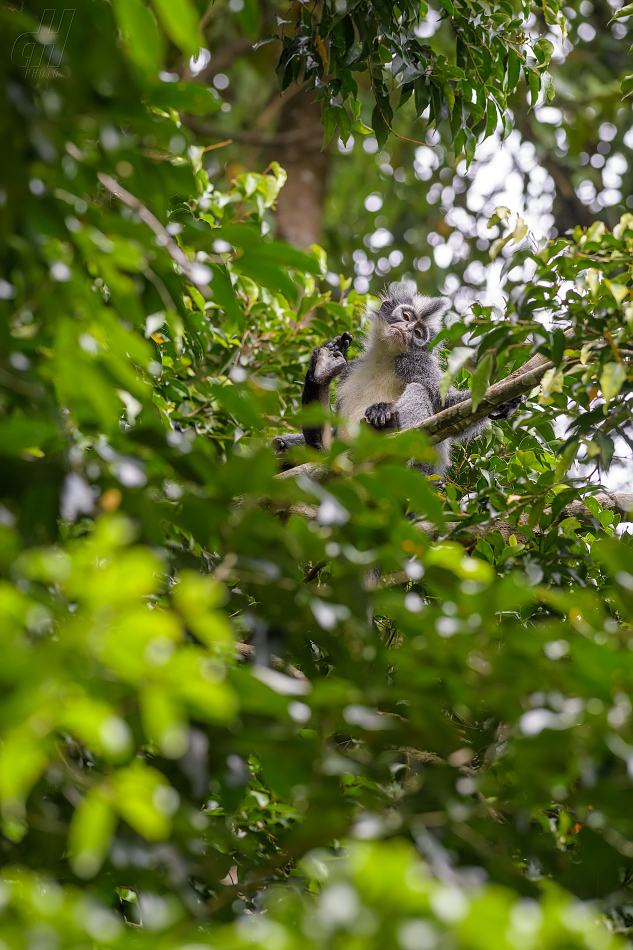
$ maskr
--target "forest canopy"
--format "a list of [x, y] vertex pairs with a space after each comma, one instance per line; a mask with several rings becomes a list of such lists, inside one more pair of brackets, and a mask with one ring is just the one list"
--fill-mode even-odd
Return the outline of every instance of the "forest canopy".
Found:
[[[630, 5], [608, 2], [414, 0], [73, 0], [73, 5], [7, 2], [0, 10], [0, 249], [0, 856], [0, 949], [318, 950], [614, 950], [628, 945], [633, 926], [633, 577], [631, 468], [633, 380], [633, 145]], [[355, 354], [384, 286], [402, 279], [452, 304], [433, 351], [441, 355], [444, 383], [473, 391], [462, 411], [389, 435], [362, 425], [320, 453], [301, 446], [281, 460], [271, 441], [334, 415], [301, 407], [301, 384], [315, 345], [348, 331]], [[437, 443], [509, 397], [524, 396], [519, 411], [455, 448], [447, 477], [422, 476], [409, 463], [433, 464]]]

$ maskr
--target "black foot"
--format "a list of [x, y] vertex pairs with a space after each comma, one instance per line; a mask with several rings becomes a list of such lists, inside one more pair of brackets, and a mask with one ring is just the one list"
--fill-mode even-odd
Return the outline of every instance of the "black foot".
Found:
[[509, 419], [523, 402], [524, 402], [525, 396], [520, 396], [501, 405], [489, 413], [489, 418], [497, 421], [501, 421]]
[[399, 428], [398, 412], [394, 404], [383, 402], [372, 404], [365, 410], [365, 420], [376, 429], [395, 429]]
[[347, 351], [353, 339], [351, 333], [345, 332], [340, 336], [328, 341], [313, 351], [312, 364], [314, 379], [317, 384], [329, 383], [342, 372], [347, 363]]

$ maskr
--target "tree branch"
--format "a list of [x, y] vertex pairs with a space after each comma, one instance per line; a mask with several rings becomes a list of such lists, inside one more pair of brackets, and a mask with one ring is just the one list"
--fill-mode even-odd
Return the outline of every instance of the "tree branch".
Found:
[[[498, 531], [508, 545], [510, 537], [514, 535], [518, 543], [527, 543], [529, 539], [521, 533], [521, 526], [504, 519], [495, 519], [462, 528], [464, 533], [472, 539], [472, 545], [492, 531]], [[592, 496], [602, 508], [620, 516], [620, 523], [633, 523], [633, 493], [603, 493]], [[415, 528], [426, 533], [430, 540], [445, 539], [457, 532], [463, 522], [447, 522], [441, 533], [436, 523], [429, 521], [420, 521], [415, 523]], [[558, 517], [558, 521], [571, 516], [580, 520], [595, 517], [581, 498], [564, 507]], [[278, 514], [288, 516], [294, 514], [314, 520], [318, 517], [319, 507], [311, 505], [293, 505], [285, 508], [279, 507], [273, 510]], [[382, 578], [382, 585], [395, 586], [409, 582], [410, 578], [403, 570]], [[321, 560], [304, 578], [304, 584], [314, 579], [327, 562]], [[533, 532], [538, 535], [543, 532], [537, 525]], [[468, 551], [469, 545], [466, 539], [461, 539], [465, 546]], [[547, 508], [543, 514], [551, 514], [551, 508]]]
[[121, 200], [129, 207], [136, 211], [141, 219], [155, 234], [159, 240], [160, 245], [166, 249], [174, 261], [205, 296], [209, 293], [206, 287], [208, 280], [203, 279], [207, 269], [200, 271], [200, 265], [193, 264], [186, 256], [184, 252], [152, 212], [137, 198], [125, 189], [111, 176], [103, 173], [98, 173], [98, 179], [111, 194]]
[[528, 393], [538, 384], [549, 369], [555, 365], [545, 357], [537, 354], [507, 377], [489, 388], [475, 411], [471, 399], [467, 399], [441, 411], [423, 422], [418, 428], [426, 433], [430, 444], [434, 445], [448, 438], [455, 438], [473, 425], [487, 417], [491, 411], [509, 401]]

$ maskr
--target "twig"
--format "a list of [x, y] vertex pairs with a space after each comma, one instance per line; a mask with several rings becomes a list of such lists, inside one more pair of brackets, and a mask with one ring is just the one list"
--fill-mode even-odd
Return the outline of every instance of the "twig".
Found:
[[160, 240], [160, 245], [166, 249], [174, 261], [194, 284], [205, 294], [207, 280], [200, 280], [200, 275], [196, 273], [195, 266], [188, 259], [183, 251], [152, 212], [137, 198], [121, 186], [114, 178], [104, 173], [98, 173], [98, 178], [108, 191], [138, 213], [141, 219], [155, 234]]
[[230, 138], [226, 140], [216, 144], [207, 146], [203, 148], [203, 152], [205, 152], [227, 146], [233, 143], [233, 139]]
[[[259, 147], [269, 147], [294, 144], [310, 137], [314, 132], [310, 129], [295, 129], [284, 132], [280, 132], [270, 135], [244, 130], [230, 130], [231, 140], [248, 146]], [[222, 137], [227, 135], [227, 129], [218, 127], [212, 124], [203, 122], [192, 116], [184, 115], [180, 117], [186, 126], [200, 135], [214, 137]]]
[[[270, 655], [271, 665], [276, 669], [295, 679], [299, 680], [303, 682], [308, 682], [306, 675], [294, 666], [275, 655]], [[240, 642], [236, 642], [235, 646], [237, 653], [245, 658], [252, 659], [256, 659], [256, 651], [253, 645]]]

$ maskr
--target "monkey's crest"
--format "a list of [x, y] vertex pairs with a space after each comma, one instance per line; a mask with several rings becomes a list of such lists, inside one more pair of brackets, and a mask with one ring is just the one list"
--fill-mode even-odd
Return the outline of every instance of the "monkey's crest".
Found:
[[428, 326], [439, 330], [441, 326], [443, 317], [450, 305], [450, 300], [442, 297], [429, 297], [418, 293], [416, 285], [413, 281], [392, 282], [387, 289], [380, 294], [381, 305], [377, 313], [384, 317], [403, 306], [409, 306], [413, 308], [417, 318]]

